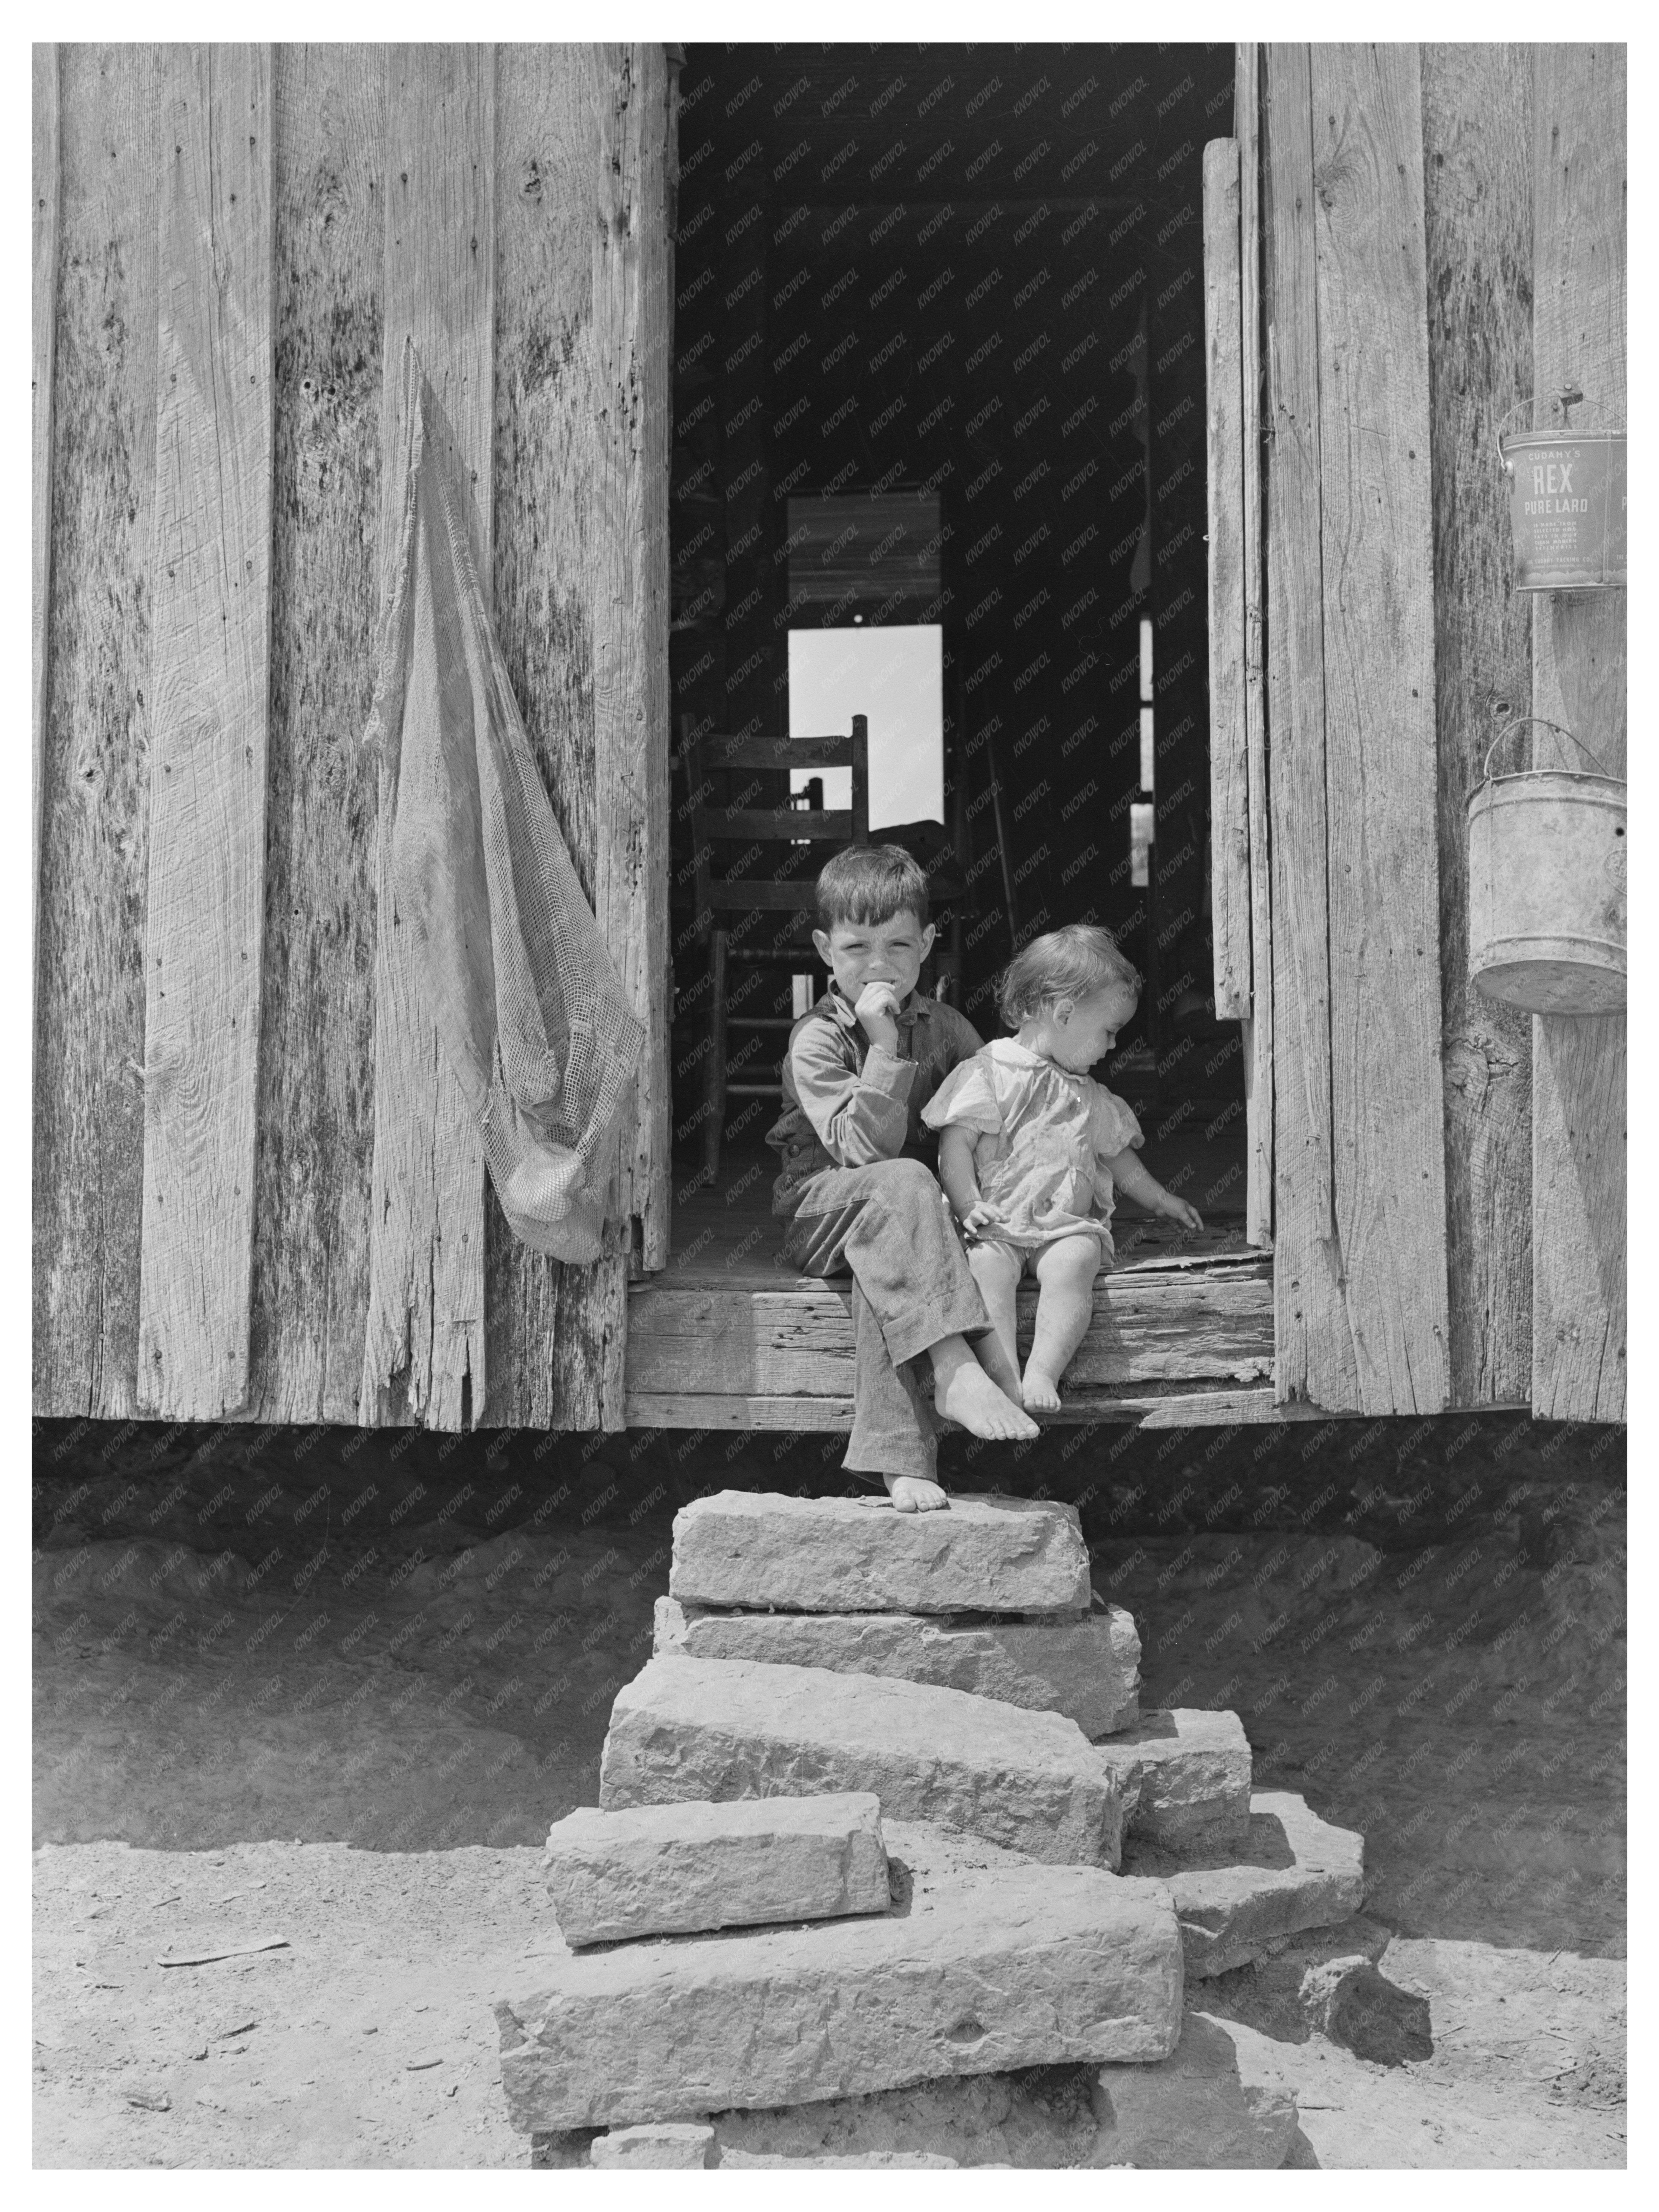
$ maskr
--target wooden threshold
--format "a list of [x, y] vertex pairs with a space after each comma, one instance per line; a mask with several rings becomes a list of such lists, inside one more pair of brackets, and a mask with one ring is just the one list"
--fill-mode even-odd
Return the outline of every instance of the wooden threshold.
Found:
[[[1271, 1383], [1231, 1390], [1212, 1390], [1200, 1387], [1182, 1391], [1113, 1393], [1085, 1391], [1067, 1399], [1058, 1413], [1036, 1417], [1043, 1426], [1121, 1423], [1155, 1428], [1319, 1420], [1338, 1417], [1304, 1401], [1276, 1405]], [[781, 1396], [701, 1394], [629, 1393], [624, 1402], [629, 1428], [779, 1431], [796, 1433], [847, 1432], [852, 1425], [852, 1399], [846, 1396]]]
[[[854, 1353], [849, 1282], [799, 1277], [775, 1263], [775, 1236], [751, 1223], [732, 1241], [706, 1230], [661, 1273], [630, 1285], [624, 1414], [629, 1427], [842, 1431], [851, 1424]], [[1304, 1418], [1320, 1410], [1273, 1404], [1273, 1261], [1230, 1229], [1200, 1238], [1125, 1235], [1116, 1269], [1097, 1285], [1094, 1321], [1068, 1374], [1058, 1422], [1134, 1421], [1148, 1425]], [[1024, 1287], [1018, 1301], [1022, 1348], [1028, 1345], [1036, 1304], [1035, 1287]]]

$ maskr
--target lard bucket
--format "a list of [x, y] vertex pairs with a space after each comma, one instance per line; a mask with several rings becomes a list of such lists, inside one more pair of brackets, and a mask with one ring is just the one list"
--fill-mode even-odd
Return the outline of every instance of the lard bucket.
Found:
[[[1537, 769], [1492, 776], [1492, 757], [1504, 739], [1536, 718], [1522, 718], [1502, 729], [1488, 750], [1482, 781], [1468, 801], [1470, 979], [1485, 994], [1538, 1014], [1589, 1015], [1620, 1011], [1626, 1004], [1626, 784], [1602, 772]], [[1587, 754], [1572, 733], [1545, 723]]]
[[[1510, 477], [1515, 589], [1533, 591], [1623, 588], [1627, 578], [1626, 433], [1614, 430], [1572, 431], [1564, 422], [1560, 429], [1505, 434], [1500, 428], [1498, 442], [1504, 466]], [[1561, 395], [1562, 416], [1581, 393]]]

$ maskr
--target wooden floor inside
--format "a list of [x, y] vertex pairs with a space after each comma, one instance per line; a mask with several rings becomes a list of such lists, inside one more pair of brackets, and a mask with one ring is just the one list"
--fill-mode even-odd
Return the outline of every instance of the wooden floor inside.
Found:
[[[630, 1427], [834, 1431], [851, 1426], [854, 1352], [849, 1282], [802, 1277], [780, 1261], [781, 1225], [769, 1211], [775, 1156], [754, 1140], [728, 1149], [714, 1185], [702, 1185], [690, 1170], [675, 1206], [669, 1266], [630, 1287], [627, 1359], [627, 1419]], [[1189, 1196], [1206, 1218], [1202, 1233], [1187, 1232], [1121, 1200], [1115, 1216], [1116, 1264], [1097, 1282], [1093, 1323], [1064, 1382], [1059, 1422], [1130, 1420], [1150, 1425], [1295, 1417], [1309, 1409], [1273, 1405], [1273, 1257], [1245, 1242], [1241, 1127], [1170, 1133], [1155, 1152], [1149, 1126], [1147, 1160], [1154, 1173]], [[1022, 1287], [1021, 1352], [1029, 1343], [1036, 1288]]]

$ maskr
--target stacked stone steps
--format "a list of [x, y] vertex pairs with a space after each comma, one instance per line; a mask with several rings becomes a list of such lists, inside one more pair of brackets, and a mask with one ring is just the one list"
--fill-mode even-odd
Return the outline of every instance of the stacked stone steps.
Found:
[[[955, 1689], [970, 1703], [953, 1723], [969, 1740], [989, 1701], [1069, 1717], [1091, 1741], [1095, 1760], [1077, 1772], [1106, 1772], [1123, 1805], [1120, 1851], [1112, 1854], [1108, 1827], [1099, 1863], [1174, 1882], [1189, 1973], [1200, 1978], [1245, 1962], [1290, 1934], [1347, 1917], [1363, 1896], [1363, 1839], [1321, 1821], [1290, 1792], [1254, 1796], [1249, 1741], [1236, 1713], [1139, 1711], [1139, 1640], [1130, 1615], [1095, 1598], [1075, 1510], [1054, 1501], [957, 1498], [945, 1513], [898, 1515], [883, 1501], [799, 1499], [728, 1492], [696, 1503], [676, 1517], [669, 1595], [657, 1602], [653, 1655], [786, 1663]], [[943, 1820], [1021, 1853], [1030, 1847], [959, 1801]], [[912, 1796], [884, 1802], [889, 1819], [933, 1819]], [[1048, 1747], [1079, 1759], [1077, 1742], [1048, 1734]], [[999, 1723], [1005, 1738], [1020, 1724], [1006, 1713]], [[845, 1784], [883, 1790], [874, 1775]]]
[[656, 1936], [720, 1931], [723, 1927], [818, 1920], [888, 1911], [890, 1902], [889, 1867], [874, 1795], [847, 1794], [796, 1798], [769, 1796], [724, 1803], [676, 1802], [615, 1813], [579, 1808], [550, 1830], [543, 1865], [562, 1936], [572, 1948]]
[[530, 1998], [498, 2005], [503, 2086], [513, 2124], [527, 2132], [695, 2118], [732, 2107], [772, 2107], [891, 2089], [920, 2081], [1052, 2063], [1158, 2061], [1179, 2040], [1182, 1984], [1180, 1937], [1165, 1885], [1121, 1880], [1096, 1867], [1043, 1865], [1006, 1866], [959, 1877], [884, 1913], [705, 1935], [679, 1935], [567, 1953]]
[[[1305, 1890], [1324, 1906], [1344, 1893], [1347, 1861], [1297, 1800], [1253, 1804], [1249, 1747], [1235, 1714], [1139, 1712], [1137, 1638], [1127, 1614], [1095, 1607], [1077, 1514], [1056, 1504], [969, 1498], [925, 1516], [853, 1500], [809, 1501], [728, 1492], [678, 1515], [668, 1597], [659, 1601], [653, 1658], [617, 1698], [601, 1764], [601, 1809], [574, 1814], [550, 1837], [549, 1880], [568, 1946], [535, 1996], [500, 2007], [503, 2082], [514, 2123], [534, 2136], [607, 2126], [592, 2163], [770, 2163], [765, 2142], [701, 2152], [663, 2126], [700, 2126], [712, 2115], [846, 2112], [839, 2150], [864, 2154], [860, 2116], [911, 2086], [1071, 2063], [1092, 2068], [1103, 2164], [1163, 2164], [1149, 2112], [1173, 2113], [1164, 2136], [1184, 2140], [1182, 2113], [1231, 2096], [1228, 2164], [1264, 2164], [1284, 2119], [1178, 2063], [1184, 1957], [1200, 1973], [1293, 1925]], [[1169, 2081], [1168, 2090], [1112, 2094], [1113, 2068]], [[1298, 1851], [1316, 1877], [1297, 1889]]]
[[874, 1792], [887, 1814], [960, 1827], [1042, 1861], [1117, 1868], [1126, 1815], [1139, 1795], [1131, 1764], [1115, 1772], [1074, 1724], [1060, 1717], [899, 1679], [744, 1661], [654, 1658], [617, 1696], [601, 1760], [600, 1804], [605, 1811], [682, 1801], [852, 1791]]
[[1160, 1848], [1157, 1842], [1132, 1838], [1124, 1854], [1123, 1872], [1167, 1881], [1180, 1923], [1186, 1975], [1194, 1980], [1209, 1978], [1257, 1960], [1293, 1935], [1342, 1922], [1360, 1910], [1364, 1891], [1363, 1837], [1321, 1820], [1295, 1792], [1251, 1792], [1249, 1826], [1241, 1838], [1174, 1850]]
[[1115, 1606], [1097, 1613], [1034, 1619], [899, 1612], [784, 1613], [733, 1612], [667, 1596], [656, 1601], [653, 1656], [757, 1662], [900, 1678], [1037, 1711], [1059, 1713], [1094, 1740], [1130, 1727], [1138, 1720], [1139, 1640], [1129, 1613]]

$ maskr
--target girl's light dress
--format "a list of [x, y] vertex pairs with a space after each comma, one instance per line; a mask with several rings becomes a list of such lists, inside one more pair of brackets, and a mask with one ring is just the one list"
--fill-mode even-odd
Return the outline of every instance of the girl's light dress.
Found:
[[1115, 1196], [1109, 1160], [1145, 1141], [1138, 1121], [1125, 1102], [1088, 1076], [1067, 1072], [1010, 1037], [996, 1040], [952, 1070], [922, 1110], [922, 1121], [937, 1130], [953, 1124], [974, 1131], [973, 1161], [981, 1196], [1002, 1212], [1005, 1224], [975, 1239], [1030, 1254], [1065, 1237], [1085, 1233], [1099, 1237], [1104, 1260], [1115, 1251], [1109, 1224]]

